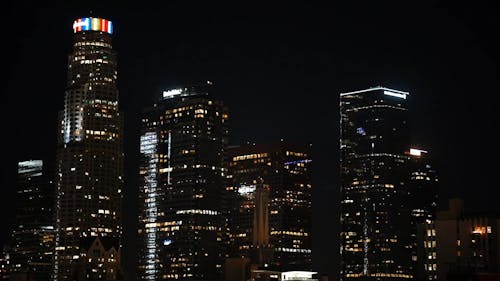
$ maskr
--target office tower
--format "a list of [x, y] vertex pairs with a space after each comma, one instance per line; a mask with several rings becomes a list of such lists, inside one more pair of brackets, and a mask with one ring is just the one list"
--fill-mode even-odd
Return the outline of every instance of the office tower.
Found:
[[[435, 230], [437, 245], [437, 269], [438, 280], [452, 280], [450, 276], [460, 276], [465, 277], [473, 274], [473, 278], [466, 279], [461, 277], [461, 280], [497, 280], [500, 276], [500, 215], [496, 212], [470, 212], [465, 210], [463, 200], [459, 199], [453, 199], [449, 201], [449, 209], [447, 210], [438, 212], [435, 224]], [[494, 275], [496, 279], [477, 278], [482, 275]]]
[[220, 280], [223, 255], [222, 243], [223, 219], [221, 206], [226, 170], [224, 159], [228, 134], [227, 124], [228, 118], [227, 107], [212, 97], [213, 85], [209, 83], [173, 89], [164, 92], [154, 105], [143, 112], [140, 142], [140, 176], [138, 233], [139, 237], [139, 280]]
[[116, 280], [121, 278], [120, 261], [122, 230], [121, 213], [123, 181], [123, 117], [118, 107], [117, 72], [117, 56], [112, 47], [113, 26], [111, 21], [99, 18], [80, 18], [74, 22], [73, 48], [68, 60], [68, 71], [64, 107], [59, 116], [59, 133], [56, 163], [57, 174], [56, 179], [56, 245], [54, 271], [54, 280]]
[[380, 87], [340, 94], [340, 133], [341, 171], [341, 226], [340, 241], [341, 263], [341, 279], [346, 280], [397, 280], [413, 278], [410, 243], [411, 239], [407, 201], [408, 157], [405, 153], [408, 149], [410, 144], [408, 125], [407, 92]]
[[[226, 211], [228, 219], [227, 224], [229, 232], [229, 257], [250, 257], [254, 266], [264, 266], [266, 262], [269, 267], [277, 267], [284, 270], [309, 270], [311, 266], [311, 234], [312, 195], [311, 162], [310, 145], [296, 145], [284, 142], [270, 144], [250, 145], [232, 147], [228, 152], [229, 170], [229, 183], [226, 189], [227, 195]], [[259, 205], [268, 200], [268, 210], [269, 238], [264, 238], [263, 233], [258, 233], [260, 237], [255, 237], [254, 228], [264, 229], [256, 218], [263, 217], [260, 213], [264, 211]], [[255, 242], [269, 239], [269, 249], [254, 249], [261, 246], [263, 242]], [[258, 199], [264, 195], [270, 199]]]
[[410, 220], [412, 259], [415, 279], [420, 280], [437, 280], [436, 261], [436, 245], [434, 225], [438, 200], [438, 177], [436, 169], [428, 152], [420, 149], [412, 148], [409, 151], [409, 159], [408, 163], [410, 176], [408, 184], [408, 203], [410, 214]]
[[54, 198], [54, 189], [52, 176], [44, 165], [42, 160], [29, 160], [18, 163], [16, 222], [12, 233], [9, 250], [10, 275], [13, 280], [50, 280], [52, 266], [54, 245], [54, 218], [53, 214]]

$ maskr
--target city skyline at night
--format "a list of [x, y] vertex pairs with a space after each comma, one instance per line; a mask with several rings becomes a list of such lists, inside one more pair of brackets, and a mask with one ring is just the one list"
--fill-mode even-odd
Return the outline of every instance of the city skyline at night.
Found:
[[[312, 175], [311, 256], [312, 270], [338, 278], [340, 270], [339, 239], [340, 196], [339, 149], [339, 93], [382, 87], [412, 94], [407, 100], [409, 133], [407, 142], [414, 148], [425, 149], [432, 158], [431, 166], [440, 174], [435, 209], [447, 209], [448, 198], [464, 197], [470, 210], [495, 210], [497, 193], [494, 187], [497, 164], [487, 164], [497, 158], [495, 132], [497, 116], [495, 108], [498, 90], [500, 47], [493, 39], [499, 27], [497, 10], [484, 6], [450, 6], [439, 1], [430, 5], [367, 5], [335, 4], [331, 7], [310, 4], [277, 6], [207, 4], [190, 5], [171, 3], [163, 5], [148, 3], [53, 3], [45, 5], [29, 1], [7, 3], [8, 19], [17, 24], [6, 30], [6, 38], [10, 38], [5, 63], [9, 73], [2, 77], [8, 110], [4, 110], [0, 119], [11, 144], [2, 163], [1, 180], [2, 192], [0, 207], [5, 227], [0, 239], [5, 246], [15, 226], [15, 210], [20, 202], [16, 198], [17, 163], [29, 159], [43, 159], [44, 163], [55, 163], [60, 120], [57, 113], [66, 106], [78, 106], [77, 98], [65, 103], [64, 95], [68, 83], [68, 54], [73, 53], [72, 38], [76, 32], [101, 32], [113, 35], [113, 49], [118, 53], [116, 87], [119, 100], [105, 106], [119, 106], [124, 126], [121, 140], [124, 154], [121, 178], [123, 202], [117, 218], [123, 225], [121, 258], [126, 277], [134, 281], [138, 273], [136, 256], [141, 250], [138, 242], [139, 216], [142, 109], [152, 105], [165, 90], [211, 81], [214, 99], [225, 104], [229, 116], [227, 145], [257, 145], [278, 142], [311, 143]], [[71, 127], [60, 138], [61, 143], [88, 137], [104, 138], [99, 129], [89, 129], [84, 137]], [[78, 112], [60, 116], [77, 125]], [[415, 212], [420, 212], [420, 206], [411, 206]], [[420, 167], [418, 172], [434, 173]]]

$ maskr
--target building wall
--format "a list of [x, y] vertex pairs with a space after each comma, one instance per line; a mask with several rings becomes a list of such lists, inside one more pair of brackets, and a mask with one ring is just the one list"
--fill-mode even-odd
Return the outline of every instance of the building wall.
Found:
[[438, 276], [439, 280], [446, 280], [448, 275], [455, 275], [475, 273], [500, 273], [499, 254], [500, 250], [499, 246], [500, 244], [498, 232], [500, 229], [500, 218], [499, 214], [493, 213], [469, 213], [464, 211], [462, 200], [451, 200], [449, 211], [438, 212], [436, 223], [438, 266]]

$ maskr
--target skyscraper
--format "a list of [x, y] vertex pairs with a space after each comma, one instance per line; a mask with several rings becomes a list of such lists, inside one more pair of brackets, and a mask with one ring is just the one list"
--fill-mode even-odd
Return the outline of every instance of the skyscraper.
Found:
[[49, 280], [51, 275], [54, 245], [54, 218], [53, 214], [54, 198], [54, 188], [51, 173], [44, 167], [42, 159], [18, 162], [17, 201], [16, 223], [12, 233], [9, 250], [10, 258], [8, 266], [12, 280]]
[[223, 224], [222, 209], [221, 205], [226, 171], [224, 160], [228, 134], [227, 124], [228, 116], [227, 109], [221, 102], [214, 99], [211, 94], [212, 86], [210, 82], [206, 84], [184, 87], [165, 91], [155, 104], [143, 111], [140, 141], [140, 150], [139, 225], [139, 280], [220, 280], [223, 254], [222, 244]]
[[341, 226], [340, 241], [341, 263], [341, 279], [346, 280], [358, 279], [367, 280], [397, 280], [413, 278], [413, 265], [411, 261], [409, 214], [407, 203], [408, 161], [409, 157], [406, 153], [410, 145], [407, 103], [408, 93], [382, 87], [376, 87], [368, 89], [340, 94], [340, 102], [341, 198]]
[[[311, 260], [311, 245], [312, 235], [311, 231], [312, 199], [312, 176], [310, 146], [281, 142], [272, 144], [248, 145], [232, 147], [228, 152], [229, 170], [229, 183], [227, 189], [227, 211], [229, 235], [229, 257], [250, 257], [253, 264], [259, 265], [259, 261], [264, 261], [268, 264], [278, 266], [285, 270], [308, 270], [312, 267]], [[261, 214], [254, 214], [263, 210], [258, 204], [268, 201], [268, 220]], [[261, 221], [267, 221], [269, 233], [265, 234], [254, 231], [256, 229], [266, 230]], [[268, 241], [270, 249], [254, 249], [263, 246], [262, 241]], [[257, 234], [262, 237], [253, 237]]]
[[69, 56], [67, 83], [64, 106], [59, 116], [59, 133], [56, 162], [56, 225], [57, 231], [54, 270], [54, 280], [117, 280], [120, 276], [120, 260], [122, 229], [121, 215], [123, 180], [123, 150], [122, 145], [123, 133], [123, 117], [118, 108], [117, 67], [116, 53], [112, 47], [113, 23], [105, 19], [88, 17], [75, 20], [73, 24], [74, 35], [72, 52]]

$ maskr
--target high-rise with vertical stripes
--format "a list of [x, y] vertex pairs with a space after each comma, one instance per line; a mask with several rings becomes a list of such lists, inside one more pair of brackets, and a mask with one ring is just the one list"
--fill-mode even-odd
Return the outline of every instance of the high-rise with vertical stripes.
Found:
[[225, 187], [224, 181], [227, 170], [224, 163], [224, 158], [228, 134], [227, 125], [228, 115], [226, 107], [211, 95], [213, 85], [209, 82], [199, 85], [176, 88], [163, 92], [155, 104], [143, 111], [140, 141], [140, 172], [138, 232], [139, 258], [139, 280], [221, 280], [221, 274], [224, 252], [222, 247], [224, 219], [222, 213], [222, 198]]
[[368, 89], [340, 94], [340, 144], [341, 160], [340, 164], [341, 188], [341, 226], [340, 241], [341, 263], [340, 273], [342, 280], [402, 280], [414, 278], [411, 251], [410, 219], [407, 193], [409, 173], [407, 152], [410, 146], [410, 137], [408, 121], [408, 93], [382, 87], [375, 87]]
[[73, 24], [73, 47], [68, 60], [67, 88], [65, 92], [64, 107], [59, 116], [59, 131], [56, 162], [56, 241], [53, 280], [117, 280], [121, 279], [120, 255], [122, 244], [122, 228], [121, 215], [123, 184], [123, 117], [118, 107], [117, 70], [117, 55], [112, 46], [113, 23], [103, 18], [92, 17], [76, 19]]

